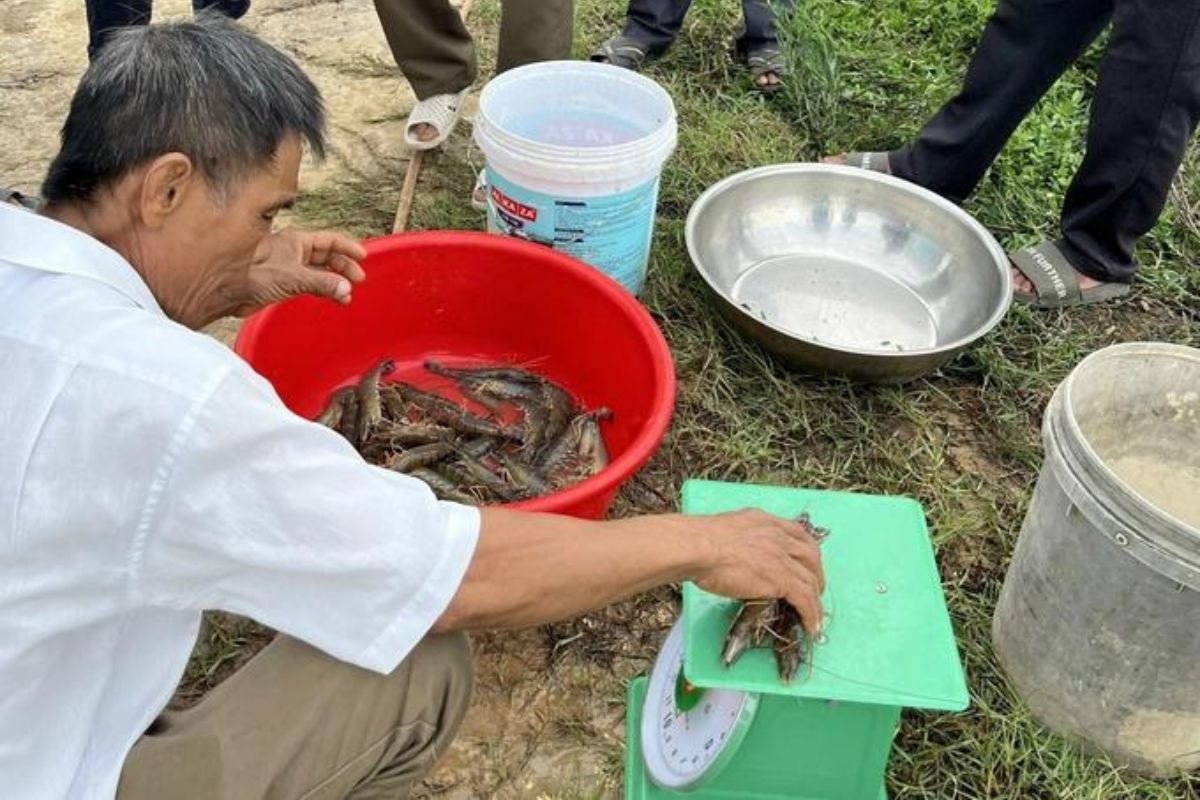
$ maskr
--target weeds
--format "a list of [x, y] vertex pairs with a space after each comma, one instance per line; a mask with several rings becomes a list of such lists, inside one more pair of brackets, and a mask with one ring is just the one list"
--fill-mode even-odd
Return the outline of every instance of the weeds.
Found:
[[806, 134], [807, 141], [802, 154], [812, 160], [831, 152], [842, 129], [844, 80], [836, 41], [825, 21], [826, 0], [803, 0], [791, 8], [775, 4], [772, 9], [778, 31], [780, 49], [790, 66], [791, 74], [784, 82], [783, 91], [798, 127]]

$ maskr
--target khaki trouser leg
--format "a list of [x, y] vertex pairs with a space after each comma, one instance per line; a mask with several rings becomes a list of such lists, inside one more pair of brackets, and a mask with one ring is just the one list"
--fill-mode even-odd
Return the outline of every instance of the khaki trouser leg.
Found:
[[573, 34], [573, 0], [502, 0], [502, 13], [497, 62], [497, 73], [526, 64], [540, 61], [569, 59], [571, 54]]
[[475, 49], [471, 38], [457, 10], [446, 0], [375, 0], [375, 6], [395, 61], [420, 101], [439, 94], [456, 93], [470, 86], [476, 78], [477, 68]]
[[461, 633], [427, 637], [391, 675], [380, 675], [340, 662], [299, 641], [282, 636], [192, 709], [167, 713], [134, 746], [123, 769], [117, 800], [332, 800], [337, 797], [358, 800], [394, 800], [407, 797], [448, 748], [467, 710], [473, 682], [468, 640]]

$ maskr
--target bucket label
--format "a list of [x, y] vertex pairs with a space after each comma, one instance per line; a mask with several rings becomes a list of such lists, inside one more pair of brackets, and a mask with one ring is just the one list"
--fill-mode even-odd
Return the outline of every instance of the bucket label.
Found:
[[631, 190], [604, 196], [581, 198], [557, 197], [526, 188], [504, 178], [489, 167], [487, 171], [488, 191], [488, 230], [553, 247], [599, 269], [636, 294], [643, 285], [648, 260], [658, 191], [657, 178]]
[[514, 217], [518, 220], [528, 223], [536, 222], [538, 216], [536, 208], [518, 202], [502, 192], [498, 187], [492, 187], [491, 194], [492, 201], [496, 204], [500, 212], [507, 216]]

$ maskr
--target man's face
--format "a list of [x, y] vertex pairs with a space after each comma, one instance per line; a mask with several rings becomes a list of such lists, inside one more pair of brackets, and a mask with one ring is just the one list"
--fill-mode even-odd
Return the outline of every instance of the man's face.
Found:
[[191, 286], [179, 287], [187, 297], [196, 293], [236, 293], [256, 252], [271, 233], [275, 216], [283, 209], [290, 207], [295, 200], [302, 149], [299, 138], [292, 137], [282, 142], [273, 160], [263, 169], [239, 180], [223, 193], [215, 193], [199, 175], [189, 182], [178, 207], [169, 214], [159, 232], [154, 260], [175, 278], [189, 276]]

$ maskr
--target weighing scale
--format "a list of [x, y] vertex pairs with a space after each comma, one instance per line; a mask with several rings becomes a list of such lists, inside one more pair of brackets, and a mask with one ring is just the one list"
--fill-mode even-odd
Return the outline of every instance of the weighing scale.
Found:
[[824, 628], [791, 684], [781, 684], [770, 649], [749, 650], [729, 669], [720, 660], [723, 641], [739, 604], [684, 584], [682, 617], [673, 627], [649, 675], [631, 682], [628, 694], [625, 800], [667, 800], [685, 795], [702, 800], [887, 800], [883, 776], [902, 707], [960, 711], [968, 707], [969, 697], [921, 505], [906, 498], [688, 480], [683, 489], [683, 513], [702, 515], [755, 507], [789, 519], [807, 511], [814, 524], [831, 531], [821, 548], [827, 580]]

